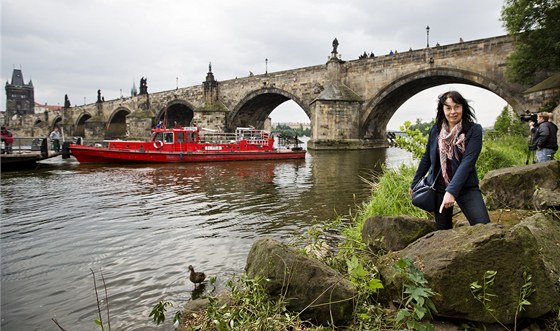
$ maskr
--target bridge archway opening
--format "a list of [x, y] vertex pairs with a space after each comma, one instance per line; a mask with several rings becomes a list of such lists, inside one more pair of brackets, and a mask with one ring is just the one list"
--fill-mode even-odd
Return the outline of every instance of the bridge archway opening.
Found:
[[272, 119], [272, 116], [279, 118], [288, 118], [299, 110], [303, 114], [299, 116], [309, 119], [309, 115], [302, 106], [302, 103], [294, 96], [282, 90], [273, 88], [268, 88], [255, 91], [243, 99], [228, 118], [227, 130], [232, 131], [237, 127], [247, 127], [251, 126], [257, 129], [271, 130], [269, 119]]
[[59, 116], [57, 116], [53, 121], [53, 123], [51, 129], [52, 131], [55, 127], [59, 127], [60, 129], [60, 125], [58, 125], [62, 122], [62, 118]]
[[300, 106], [292, 100], [288, 100], [277, 107], [269, 114], [271, 120], [272, 128], [272, 132], [283, 127], [288, 126], [292, 129], [298, 130], [298, 136], [306, 135], [304, 136], [310, 136], [310, 118]]
[[126, 109], [119, 109], [113, 114], [108, 123], [104, 139], [123, 139], [127, 137], [128, 133], [126, 118], [131, 112]]
[[[504, 104], [508, 104], [515, 110], [521, 107], [520, 102], [505, 88], [494, 81], [476, 73], [453, 69], [438, 69], [422, 71], [402, 77], [388, 86], [365, 105], [365, 111], [360, 134], [363, 139], [386, 139], [389, 122], [403, 105], [418, 94], [426, 95], [428, 101], [421, 105], [413, 104], [415, 114], [419, 111], [427, 115], [429, 121], [434, 117], [437, 104], [437, 96], [446, 91], [456, 89], [468, 100], [475, 110], [475, 114], [479, 122], [483, 115], [492, 114], [494, 120], [502, 109], [503, 105], [499, 106], [494, 109], [483, 108], [485, 101], [473, 102], [474, 92], [471, 96], [471, 91], [486, 91], [486, 97], [493, 96], [504, 99]], [[399, 121], [398, 127], [405, 121], [398, 120], [396, 116], [394, 121]]]
[[409, 99], [400, 106], [388, 123], [387, 129], [398, 131], [406, 120], [414, 124], [418, 121], [425, 122], [431, 122], [436, 116], [437, 97], [443, 93], [451, 90], [455, 90], [462, 94], [469, 102], [469, 105], [473, 107], [477, 122], [484, 127], [492, 127], [505, 106], [508, 106], [508, 102], [496, 94], [486, 89], [464, 84], [446, 84], [426, 89], [420, 92]]
[[90, 114], [84, 113], [79, 117], [75, 127], [74, 134], [74, 136], [83, 137], [85, 138], [85, 123], [92, 117]]
[[194, 116], [194, 112], [192, 108], [182, 103], [175, 103], [168, 106], [167, 109], [163, 108], [155, 122], [163, 121], [162, 122], [166, 127], [183, 126], [191, 126]]

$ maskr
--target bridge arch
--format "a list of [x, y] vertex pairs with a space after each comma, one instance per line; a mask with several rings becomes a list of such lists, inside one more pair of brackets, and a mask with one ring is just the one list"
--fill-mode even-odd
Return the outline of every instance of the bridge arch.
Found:
[[78, 136], [85, 137], [85, 123], [93, 116], [87, 112], [82, 112], [77, 118], [74, 128], [74, 133], [73, 131], [74, 136]]
[[162, 121], [168, 127], [172, 127], [176, 123], [181, 126], [190, 126], [194, 117], [194, 111], [195, 107], [190, 103], [184, 100], [177, 99], [168, 103], [167, 106], [161, 109], [156, 116], [156, 122]]
[[128, 131], [126, 117], [132, 112], [128, 108], [122, 107], [117, 107], [111, 114], [108, 119], [106, 131], [105, 135], [105, 139], [126, 138]]
[[[362, 120], [362, 126], [360, 129], [360, 138], [378, 138], [386, 136], [386, 127], [390, 119], [403, 103], [418, 93], [424, 90], [441, 85], [457, 83], [478, 87], [492, 92], [504, 99], [515, 111], [519, 113], [523, 112], [522, 103], [508, 87], [505, 83], [495, 81], [479, 73], [453, 68], [431, 68], [400, 77], [389, 84], [376, 95], [367, 102]], [[435, 101], [437, 96], [434, 96], [434, 110], [436, 107]]]
[[237, 127], [255, 126], [258, 129], [263, 129], [265, 121], [273, 110], [281, 104], [289, 100], [293, 101], [300, 107], [301, 107], [308, 117], [311, 117], [309, 107], [298, 97], [284, 90], [273, 87], [265, 87], [251, 92], [244, 97], [227, 116], [226, 123], [226, 130], [233, 131]]
[[[59, 115], [57, 116], [55, 116], [52, 121], [49, 130], [52, 130], [59, 125], [62, 121], [62, 117]], [[50, 131], [49, 132], [50, 134]]]

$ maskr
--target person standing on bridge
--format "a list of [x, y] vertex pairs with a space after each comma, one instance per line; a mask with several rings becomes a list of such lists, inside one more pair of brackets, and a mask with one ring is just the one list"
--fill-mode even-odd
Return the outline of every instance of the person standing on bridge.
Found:
[[450, 91], [438, 96], [436, 122], [430, 130], [426, 149], [421, 159], [409, 190], [409, 195], [412, 196], [413, 187], [428, 173], [428, 181], [435, 184], [436, 191], [434, 216], [437, 228], [441, 230], [452, 228], [453, 206], [457, 203], [471, 225], [490, 223], [489, 215], [480, 190], [476, 167], [476, 163], [482, 148], [482, 126], [475, 122], [474, 110], [470, 107], [466, 99], [456, 91]]
[[58, 127], [54, 127], [54, 128], [49, 137], [50, 137], [51, 141], [52, 141], [53, 149], [56, 152], [60, 152], [60, 137], [61, 139], [60, 133]]

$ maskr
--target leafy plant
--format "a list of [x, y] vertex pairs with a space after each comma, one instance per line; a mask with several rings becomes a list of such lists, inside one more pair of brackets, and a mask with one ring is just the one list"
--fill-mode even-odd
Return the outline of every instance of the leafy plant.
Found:
[[[527, 299], [529, 297], [535, 292], [532, 281], [532, 275], [524, 271], [523, 276], [524, 281], [522, 286], [520, 290], [520, 296], [517, 305], [515, 316], [515, 324], [518, 318], [518, 314], [523, 310], [525, 306], [532, 305]], [[516, 330], [516, 324], [514, 328]]]
[[377, 278], [365, 269], [356, 256], [353, 256], [351, 260], [347, 260], [348, 272], [350, 280], [354, 284], [365, 290], [369, 293], [377, 293], [379, 289], [383, 289], [383, 286], [381, 280]]
[[228, 281], [227, 285], [230, 289], [229, 293], [231, 297], [227, 300], [221, 300], [216, 297], [209, 297], [209, 304], [204, 316], [197, 316], [199, 319], [185, 320], [189, 330], [205, 330], [209, 329], [226, 330], [268, 330], [301, 329], [301, 322], [297, 314], [290, 313], [285, 309], [286, 303], [284, 297], [273, 298], [268, 295], [263, 285], [264, 279], [250, 279], [244, 273], [241, 277], [237, 277]]
[[[509, 330], [494, 314], [495, 310], [490, 306], [491, 298], [497, 296], [489, 291], [494, 284], [497, 271], [486, 271], [483, 277], [483, 284], [481, 285], [476, 281], [470, 284], [470, 289], [475, 299], [481, 303], [486, 311], [491, 315], [493, 319], [501, 325], [504, 329]], [[526, 306], [531, 304], [527, 299], [534, 291], [531, 274], [524, 271], [523, 276], [524, 281], [520, 290], [520, 294], [516, 308], [514, 323], [514, 330], [517, 330], [517, 321], [518, 315], [524, 308]]]
[[396, 143], [398, 147], [407, 151], [411, 152], [414, 159], [420, 159], [425, 150], [428, 139], [428, 135], [425, 131], [421, 131], [419, 128], [413, 129], [411, 127], [411, 121], [406, 121], [399, 129], [407, 134], [405, 136], [401, 136], [397, 135], [395, 139]]
[[434, 330], [433, 326], [429, 323], [420, 323], [425, 317], [432, 319], [432, 312], [438, 312], [431, 298], [437, 294], [428, 286], [428, 283], [423, 274], [414, 264], [411, 258], [400, 258], [394, 266], [400, 275], [404, 277], [402, 297], [403, 307], [398, 312], [395, 321], [399, 324], [405, 324], [409, 330]]
[[172, 303], [168, 301], [161, 300], [153, 307], [151, 313], [150, 311], [149, 317], [152, 317], [153, 321], [158, 325], [164, 322], [166, 317], [165, 316], [166, 311], [168, 306], [172, 305]]

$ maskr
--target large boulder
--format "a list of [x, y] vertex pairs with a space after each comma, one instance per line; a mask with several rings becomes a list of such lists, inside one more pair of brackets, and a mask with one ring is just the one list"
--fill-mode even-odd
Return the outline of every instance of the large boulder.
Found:
[[505, 168], [489, 171], [481, 182], [480, 187], [486, 199], [487, 207], [492, 210], [501, 208], [522, 209], [541, 210], [549, 208], [560, 209], [560, 161], [551, 161], [529, 165]]
[[264, 238], [256, 241], [253, 245], [247, 257], [246, 272], [250, 278], [261, 278], [268, 279], [264, 285], [268, 294], [276, 297], [283, 296], [287, 302], [287, 309], [296, 312], [301, 312], [300, 317], [304, 320], [308, 320], [323, 325], [335, 324], [333, 325], [344, 325], [351, 321], [353, 312], [355, 290], [352, 285], [343, 275], [316, 259], [311, 258], [276, 240], [269, 238]]
[[535, 318], [551, 312], [554, 307], [560, 305], [560, 222], [549, 215], [542, 213], [538, 213], [515, 224], [505, 224], [494, 223], [483, 225], [457, 227], [451, 230], [435, 231], [416, 241], [402, 250], [382, 256], [378, 261], [378, 265], [385, 289], [385, 299], [389, 301], [400, 300], [402, 296], [402, 280], [393, 267], [395, 261], [402, 256], [412, 258], [424, 274], [429, 286], [439, 294], [433, 298], [439, 316], [490, 323], [497, 322], [472, 295], [469, 285], [475, 281], [482, 285], [485, 271], [496, 271], [495, 282], [489, 291], [496, 296], [491, 297], [490, 305], [496, 318], [504, 324], [513, 324], [516, 310], [520, 297], [520, 291], [524, 283], [523, 273], [527, 271], [532, 277], [531, 288], [535, 290], [527, 299], [531, 304], [518, 314], [518, 318]]
[[429, 233], [437, 230], [436, 223], [432, 220], [418, 218], [405, 216], [395, 216], [391, 217], [385, 216], [375, 216], [367, 219], [362, 228], [362, 241], [367, 244], [370, 250], [376, 254], [392, 251], [401, 250], [416, 240]]

